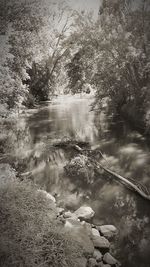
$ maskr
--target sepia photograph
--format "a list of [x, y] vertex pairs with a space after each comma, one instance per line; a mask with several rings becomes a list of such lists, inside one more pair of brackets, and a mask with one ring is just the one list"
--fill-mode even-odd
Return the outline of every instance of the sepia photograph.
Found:
[[150, 0], [0, 0], [0, 267], [150, 267]]

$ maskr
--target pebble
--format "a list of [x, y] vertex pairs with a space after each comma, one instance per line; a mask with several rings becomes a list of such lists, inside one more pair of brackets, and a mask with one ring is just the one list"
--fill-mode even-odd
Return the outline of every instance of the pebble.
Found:
[[109, 241], [104, 237], [100, 236], [92, 236], [92, 240], [95, 248], [104, 249], [109, 249], [110, 245]]
[[[108, 252], [110, 247], [110, 243], [107, 238], [108, 238], [114, 235], [117, 231], [116, 227], [112, 225], [108, 225], [96, 226], [85, 221], [90, 219], [94, 216], [94, 212], [91, 207], [86, 206], [82, 206], [73, 213], [70, 211], [64, 212], [64, 210], [58, 207], [58, 211], [60, 218], [62, 215], [65, 220], [65, 228], [68, 233], [70, 232], [70, 234], [74, 240], [78, 241], [84, 249], [84, 251], [87, 255], [92, 256], [88, 261], [85, 257], [78, 258], [77, 261], [79, 267], [105, 267], [120, 266], [120, 263]], [[82, 219], [82, 221], [79, 220]], [[100, 235], [102, 234], [103, 236]]]
[[87, 218], [87, 220], [92, 218], [93, 217], [95, 213], [91, 207], [86, 206], [82, 206], [73, 213], [79, 218], [86, 220]]
[[89, 258], [88, 265], [88, 267], [97, 267], [97, 262], [95, 258]]
[[103, 258], [103, 261], [108, 264], [112, 265], [116, 265], [118, 262], [110, 253], [106, 253]]
[[54, 203], [56, 203], [56, 200], [54, 196], [53, 196], [49, 193], [44, 190], [40, 189], [37, 190], [37, 191], [42, 194], [48, 199], [52, 201]]
[[78, 220], [78, 217], [73, 213], [69, 211], [68, 211], [66, 212], [65, 212], [63, 216], [65, 217], [63, 218], [67, 218], [65, 219], [70, 218], [76, 220]]
[[57, 207], [57, 213], [58, 215], [62, 215], [65, 210], [63, 209], [65, 208], [61, 208]]
[[102, 254], [98, 249], [94, 249], [93, 257], [99, 262], [102, 260], [103, 255]]
[[100, 234], [98, 230], [94, 228], [92, 228], [92, 235], [95, 236], [100, 236]]
[[100, 226], [97, 226], [97, 231], [98, 229], [103, 236], [108, 238], [111, 237], [117, 233], [117, 230], [115, 226], [111, 225], [104, 225]]
[[90, 236], [89, 235], [88, 230], [82, 225], [80, 221], [74, 220], [70, 218], [68, 219], [67, 219], [64, 226], [65, 226], [65, 229], [66, 233], [72, 237], [72, 239], [79, 243], [82, 247], [86, 255], [93, 255], [94, 250], [94, 246]]

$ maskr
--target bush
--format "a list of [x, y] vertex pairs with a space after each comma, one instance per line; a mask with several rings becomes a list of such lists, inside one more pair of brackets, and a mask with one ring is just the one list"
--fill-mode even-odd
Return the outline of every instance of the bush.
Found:
[[46, 196], [39, 191], [31, 183], [24, 181], [21, 182], [17, 180], [11, 181], [9, 180], [1, 185], [0, 192], [0, 266], [7, 267], [49, 267], [47, 266], [55, 267], [59, 266], [68, 267], [72, 266], [75, 267], [80, 266], [76, 263], [81, 254], [81, 250], [80, 246], [67, 237], [63, 230], [62, 224], [56, 217], [56, 208], [53, 202], [46, 198]]
[[93, 179], [95, 174], [94, 170], [94, 166], [91, 163], [88, 157], [83, 155], [79, 155], [75, 157], [65, 166], [65, 169], [68, 175], [72, 177], [80, 178], [85, 182], [89, 183], [93, 182]]

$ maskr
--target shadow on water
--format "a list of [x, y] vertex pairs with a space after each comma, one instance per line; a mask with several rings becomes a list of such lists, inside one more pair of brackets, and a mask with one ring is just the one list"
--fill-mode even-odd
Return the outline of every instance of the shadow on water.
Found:
[[113, 116], [108, 116], [105, 109], [98, 113], [90, 112], [90, 105], [94, 99], [88, 97], [67, 97], [59, 97], [52, 102], [41, 105], [38, 110], [28, 110], [26, 114], [21, 116], [16, 125], [16, 133], [11, 136], [16, 148], [12, 155], [15, 155], [16, 165], [20, 168], [22, 172], [32, 172], [32, 178], [48, 191], [57, 194], [58, 202], [63, 206], [73, 210], [77, 208], [82, 204], [89, 204], [95, 211], [96, 215], [93, 222], [97, 224], [114, 224], [119, 230], [119, 234], [112, 248], [125, 267], [149, 267], [150, 261], [150, 204], [137, 195], [125, 188], [110, 177], [106, 177], [105, 173], [102, 177], [96, 176], [95, 179], [88, 182], [80, 176], [69, 177], [64, 170], [64, 167], [67, 163], [76, 153], [71, 150], [65, 150], [58, 148], [54, 148], [53, 144], [65, 137], [89, 142], [93, 148], [98, 147], [102, 152], [107, 161], [101, 160], [102, 163], [123, 176], [133, 178], [141, 182], [150, 189], [150, 149], [144, 137], [140, 134], [132, 130], [121, 120], [113, 121]]

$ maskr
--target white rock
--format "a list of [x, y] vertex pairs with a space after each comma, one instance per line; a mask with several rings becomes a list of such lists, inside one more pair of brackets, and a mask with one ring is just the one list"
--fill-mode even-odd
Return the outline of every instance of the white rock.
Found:
[[85, 206], [83, 206], [81, 207], [74, 212], [77, 217], [82, 219], [86, 219], [84, 220], [89, 219], [90, 219], [94, 216], [95, 212], [93, 211], [91, 207]]
[[110, 253], [106, 253], [103, 258], [103, 261], [108, 264], [112, 265], [116, 265], [118, 262]]
[[99, 262], [102, 260], [102, 254], [98, 249], [94, 249], [93, 257]]
[[109, 249], [110, 245], [109, 241], [104, 237], [100, 236], [92, 236], [92, 240], [95, 248], [104, 249]]
[[89, 235], [88, 230], [84, 227], [86, 226], [82, 225], [80, 221], [74, 220], [70, 218], [66, 220], [65, 225], [65, 232], [72, 237], [72, 239], [79, 243], [83, 248], [84, 252], [89, 255], [93, 255], [94, 250], [94, 246], [92, 241]]
[[72, 217], [72, 214], [74, 214], [69, 211], [68, 211], [64, 213], [64, 218], [68, 218]]
[[92, 228], [92, 235], [95, 236], [100, 236], [100, 234], [98, 230], [94, 228]]
[[117, 230], [115, 226], [111, 225], [103, 225], [101, 226], [97, 226], [97, 228], [102, 234], [103, 235], [106, 237], [111, 237], [117, 233]]
[[79, 227], [80, 229], [81, 225], [80, 221], [72, 219], [73, 218], [68, 218], [65, 223], [65, 228], [72, 228]]
[[68, 211], [64, 213], [64, 218], [70, 218], [76, 220], [78, 220], [78, 218], [75, 213], [73, 213], [69, 211]]
[[55, 203], [56, 203], [56, 201], [55, 197], [51, 195], [51, 194], [46, 192], [46, 191], [39, 189], [38, 188], [38, 192], [43, 194], [47, 199], [49, 199]]
[[60, 215], [64, 212], [64, 208], [57, 207], [57, 214]]
[[89, 258], [88, 265], [88, 267], [97, 267], [97, 262], [95, 258]]

